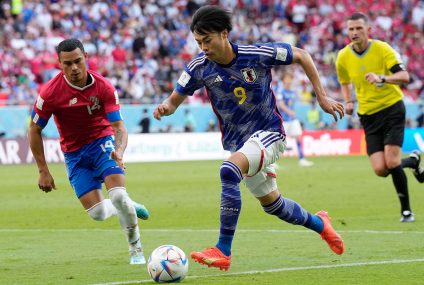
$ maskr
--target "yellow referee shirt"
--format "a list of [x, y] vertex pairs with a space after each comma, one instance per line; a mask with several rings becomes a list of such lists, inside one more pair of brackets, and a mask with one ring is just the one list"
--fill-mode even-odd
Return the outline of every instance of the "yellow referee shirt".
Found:
[[352, 83], [355, 87], [356, 95], [358, 103], [358, 113], [362, 115], [369, 115], [377, 112], [389, 107], [399, 101], [403, 98], [403, 94], [399, 86], [394, 84], [373, 84], [368, 82], [365, 78], [365, 74], [372, 72], [378, 75], [387, 75], [391, 74], [390, 69], [397, 64], [403, 65], [400, 56], [396, 51], [392, 49], [390, 45], [382, 41], [376, 40], [369, 40], [368, 48], [361, 54], [356, 53], [353, 49], [352, 43], [348, 45], [339, 51], [336, 61], [336, 68], [338, 77], [340, 84], [347, 84]]

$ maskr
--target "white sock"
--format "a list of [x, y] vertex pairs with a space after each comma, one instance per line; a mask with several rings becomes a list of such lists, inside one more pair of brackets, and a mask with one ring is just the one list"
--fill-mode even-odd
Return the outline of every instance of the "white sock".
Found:
[[109, 196], [111, 200], [117, 211], [117, 213], [121, 226], [124, 230], [127, 237], [128, 242], [130, 245], [140, 243], [140, 237], [138, 225], [138, 220], [134, 206], [132, 201], [129, 197], [124, 187], [116, 187], [109, 189]]
[[104, 199], [90, 208], [85, 211], [90, 215], [90, 217], [93, 219], [97, 221], [103, 221], [107, 219], [112, 216], [116, 215], [117, 211], [110, 199]]

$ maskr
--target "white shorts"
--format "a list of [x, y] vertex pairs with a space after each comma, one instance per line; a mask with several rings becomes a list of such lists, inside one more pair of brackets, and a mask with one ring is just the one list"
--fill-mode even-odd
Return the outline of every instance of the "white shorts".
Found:
[[295, 119], [296, 120], [288, 121], [284, 121], [283, 124], [285, 131], [287, 136], [294, 137], [299, 137], [302, 133], [302, 128], [300, 123], [299, 120]]
[[281, 153], [283, 153], [286, 147], [285, 137], [281, 134], [277, 132], [262, 131], [258, 131], [250, 137], [238, 151], [244, 154], [247, 158], [249, 162], [249, 168], [247, 177], [243, 180], [246, 186], [255, 197], [262, 197], [277, 189], [275, 168], [274, 164], [279, 158]]

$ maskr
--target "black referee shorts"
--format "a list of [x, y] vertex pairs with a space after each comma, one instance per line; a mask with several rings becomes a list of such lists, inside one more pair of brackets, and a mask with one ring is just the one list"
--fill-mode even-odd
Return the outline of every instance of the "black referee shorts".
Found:
[[397, 145], [402, 147], [404, 136], [406, 109], [402, 100], [393, 105], [374, 114], [370, 115], [359, 115], [361, 123], [364, 129], [367, 146], [367, 152], [369, 156], [374, 153], [380, 151], [384, 151], [384, 145]]

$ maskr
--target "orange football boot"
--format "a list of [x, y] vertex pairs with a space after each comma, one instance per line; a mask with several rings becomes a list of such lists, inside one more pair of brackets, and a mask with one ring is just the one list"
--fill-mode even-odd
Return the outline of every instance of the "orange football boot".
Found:
[[217, 247], [209, 247], [211, 248], [207, 248], [202, 252], [191, 252], [191, 257], [194, 261], [208, 266], [209, 267], [216, 267], [220, 269], [221, 270], [225, 270], [226, 272], [229, 268], [231, 264], [231, 256], [227, 256], [222, 253]]
[[321, 235], [322, 239], [326, 241], [332, 251], [339, 255], [343, 254], [344, 250], [344, 243], [341, 237], [334, 229], [331, 224], [331, 218], [329, 217], [327, 212], [323, 211], [319, 211], [316, 215], [317, 216], [323, 221], [324, 226], [323, 230], [320, 235]]

